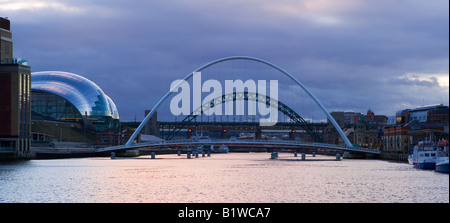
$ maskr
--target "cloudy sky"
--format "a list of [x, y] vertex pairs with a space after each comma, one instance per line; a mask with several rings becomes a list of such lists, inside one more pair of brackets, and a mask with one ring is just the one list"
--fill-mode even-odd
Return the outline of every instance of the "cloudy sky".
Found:
[[449, 104], [449, 0], [443, 0], [269, 0], [153, 0], [149, 1], [127, 0], [0, 0], [0, 16], [11, 19], [14, 44], [14, 56], [27, 59], [33, 72], [52, 70], [66, 71], [82, 75], [98, 84], [116, 103], [122, 120], [144, 119], [143, 111], [152, 107], [168, 90], [172, 81], [181, 78], [207, 62], [227, 56], [242, 55], [260, 58], [271, 62], [283, 68], [295, 76], [315, 94], [330, 111], [351, 110], [365, 113], [370, 108], [377, 114], [394, 115], [397, 110], [432, 104]]

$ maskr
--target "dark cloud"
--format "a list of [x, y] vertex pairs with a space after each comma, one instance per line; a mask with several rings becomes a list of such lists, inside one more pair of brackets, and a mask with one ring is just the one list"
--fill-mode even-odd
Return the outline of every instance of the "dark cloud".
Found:
[[[143, 118], [143, 110], [151, 108], [168, 89], [171, 82], [186, 75], [201, 65], [218, 58], [235, 55], [245, 55], [257, 57], [270, 61], [282, 67], [302, 81], [331, 110], [341, 109], [365, 112], [369, 108], [391, 116], [400, 106], [417, 106], [425, 102], [448, 104], [448, 87], [439, 82], [439, 76], [448, 75], [449, 21], [448, 0], [426, 1], [390, 1], [386, 0], [370, 2], [352, 0], [348, 1], [256, 1], [209, 1], [205, 0], [189, 1], [142, 1], [119, 1], [8, 1], [4, 5], [6, 9], [0, 9], [0, 15], [9, 16], [13, 26], [15, 56], [28, 59], [33, 71], [60, 70], [81, 74], [97, 83], [117, 104], [122, 120], [130, 120]], [[427, 92], [425, 99], [407, 91], [426, 91], [425, 87], [433, 88], [433, 92]], [[19, 8], [21, 2], [27, 3], [25, 8]]]

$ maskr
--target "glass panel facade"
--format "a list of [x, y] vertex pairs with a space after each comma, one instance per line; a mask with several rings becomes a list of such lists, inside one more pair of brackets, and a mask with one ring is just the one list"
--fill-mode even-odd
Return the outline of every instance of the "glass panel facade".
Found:
[[67, 72], [53, 71], [47, 71], [43, 72], [36, 72], [32, 73], [32, 84], [31, 89], [33, 92], [32, 107], [33, 115], [48, 119], [52, 119], [64, 121], [75, 121], [82, 120], [83, 117], [87, 116], [89, 120], [84, 120], [90, 122], [96, 125], [97, 130], [114, 129], [118, 127], [119, 119], [119, 114], [117, 108], [111, 99], [93, 82], [79, 75]]
[[82, 117], [78, 110], [67, 100], [57, 95], [50, 93], [46, 92], [34, 91], [32, 95], [32, 120], [52, 120], [61, 121], [82, 122]]

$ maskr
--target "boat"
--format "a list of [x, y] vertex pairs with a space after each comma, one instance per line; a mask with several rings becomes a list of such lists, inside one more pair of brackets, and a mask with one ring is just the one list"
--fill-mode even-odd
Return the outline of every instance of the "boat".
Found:
[[438, 172], [449, 173], [449, 146], [448, 141], [444, 140], [439, 141], [438, 152], [436, 160], [435, 170]]
[[413, 163], [413, 154], [410, 154], [408, 157], [408, 163], [411, 165], [413, 165], [414, 161]]
[[448, 156], [446, 157], [438, 157], [436, 161], [435, 170], [438, 172], [449, 173], [449, 158]]
[[228, 153], [229, 150], [227, 146], [223, 145], [221, 146], [220, 146], [216, 152], [223, 153]]
[[434, 142], [430, 141], [421, 141], [417, 144], [419, 145], [414, 146], [413, 153], [408, 158], [408, 162], [414, 166], [415, 168], [426, 169], [435, 169], [436, 164], [436, 160], [438, 151], [437, 150], [437, 146]]

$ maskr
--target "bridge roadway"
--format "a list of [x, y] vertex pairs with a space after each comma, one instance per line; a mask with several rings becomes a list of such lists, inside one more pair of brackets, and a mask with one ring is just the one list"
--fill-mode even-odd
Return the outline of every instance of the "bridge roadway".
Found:
[[290, 140], [257, 140], [253, 139], [249, 140], [235, 139], [219, 139], [197, 140], [192, 140], [174, 140], [158, 142], [154, 142], [133, 144], [129, 146], [123, 145], [117, 146], [107, 147], [97, 150], [97, 152], [114, 152], [130, 150], [143, 149], [147, 149], [170, 148], [187, 146], [206, 145], [213, 145], [238, 146], [249, 147], [249, 146], [270, 148], [271, 147], [275, 147], [296, 148], [305, 147], [321, 149], [330, 149], [351, 152], [363, 153], [376, 154], [380, 154], [380, 151], [374, 149], [370, 149], [358, 147], [350, 147], [340, 146], [332, 144], [317, 143], [311, 142], [302, 142]]

